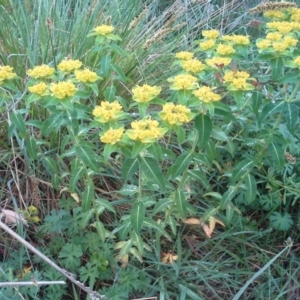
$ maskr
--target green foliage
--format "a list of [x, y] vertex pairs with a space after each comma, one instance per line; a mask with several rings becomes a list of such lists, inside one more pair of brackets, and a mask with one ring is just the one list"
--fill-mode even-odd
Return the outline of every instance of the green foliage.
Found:
[[[112, 299], [128, 299], [132, 297], [157, 296], [163, 299], [190, 299], [218, 298], [219, 286], [221, 292], [240, 295], [247, 292], [248, 283], [238, 292], [237, 282], [246, 282], [253, 272], [253, 288], [248, 298], [266, 297], [267, 293], [258, 287], [265, 279], [263, 272], [281, 256], [282, 252], [271, 258], [283, 231], [292, 236], [295, 222], [299, 226], [299, 136], [298, 101], [300, 92], [299, 77], [299, 51], [280, 37], [285, 50], [277, 50], [273, 41], [266, 49], [259, 46], [265, 35], [273, 30], [262, 24], [266, 32], [256, 40], [250, 38], [248, 44], [247, 28], [238, 29], [233, 36], [223, 32], [191, 30], [190, 41], [197, 46], [189, 53], [176, 53], [182, 35], [170, 28], [180, 28], [181, 15], [164, 14], [160, 28], [154, 18], [156, 1], [151, 2], [139, 16], [142, 1], [99, 1], [92, 4], [81, 1], [58, 1], [54, 4], [37, 1], [19, 2], [14, 10], [10, 0], [0, 10], [4, 26], [0, 28], [1, 41], [0, 58], [3, 63], [12, 65], [19, 76], [1, 78], [1, 112], [5, 111], [6, 124], [1, 127], [5, 133], [5, 149], [11, 147], [14, 158], [0, 158], [2, 168], [10, 168], [15, 183], [15, 174], [23, 174], [33, 190], [41, 190], [32, 196], [40, 211], [31, 234], [46, 255], [60, 264], [62, 268], [77, 275], [84, 284]], [[22, 293], [44, 299], [78, 298], [77, 292], [69, 286], [49, 286], [41, 289], [23, 288]], [[5, 267], [9, 266], [9, 273], [5, 280], [17, 280], [17, 271], [33, 260], [23, 249], [9, 255]], [[285, 291], [283, 280], [288, 272], [281, 267], [278, 279], [271, 269], [268, 298]], [[58, 272], [47, 268], [42, 260], [34, 257], [35, 277], [52, 280], [62, 279]], [[48, 63], [53, 69], [52, 73], [41, 77], [32, 75], [40, 63]], [[190, 3], [191, 11], [195, 16], [204, 6]], [[286, 36], [298, 41], [299, 29], [295, 28]], [[9, 187], [15, 209], [28, 204], [20, 197], [22, 205], [17, 205], [14, 194]], [[2, 297], [15, 297], [14, 289], [7, 288]], [[262, 239], [272, 241], [272, 245], [264, 244], [268, 251], [261, 251]], [[265, 265], [259, 272], [252, 269], [259, 261]], [[24, 164], [25, 171], [14, 170], [18, 164]], [[213, 41], [212, 49], [204, 49], [204, 44]], [[41, 29], [48, 10], [47, 28]], [[6, 35], [6, 26], [12, 26], [11, 36]], [[36, 184], [29, 180], [32, 176], [40, 177]], [[239, 45], [240, 35], [247, 41]], [[33, 17], [25, 17], [30, 8]], [[16, 53], [9, 61], [6, 55]], [[194, 36], [199, 36], [200, 40], [194, 42]], [[219, 225], [226, 228], [218, 232]], [[0, 76], [7, 76], [3, 70]], [[22, 195], [19, 185], [17, 191]]]

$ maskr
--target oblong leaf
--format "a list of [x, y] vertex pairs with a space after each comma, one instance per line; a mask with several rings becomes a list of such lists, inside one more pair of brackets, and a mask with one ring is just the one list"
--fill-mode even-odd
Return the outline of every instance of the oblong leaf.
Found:
[[145, 218], [145, 214], [146, 210], [145, 207], [142, 202], [135, 202], [131, 210], [131, 212], [130, 214], [132, 226], [134, 230], [139, 235]]
[[129, 159], [127, 158], [122, 165], [121, 169], [121, 173], [122, 179], [126, 181], [127, 180], [131, 178], [138, 169], [139, 167], [139, 161], [137, 158], [133, 159]]
[[246, 189], [245, 197], [248, 204], [249, 204], [255, 200], [257, 192], [257, 188], [256, 181], [253, 175], [249, 174], [247, 174], [244, 179], [244, 181]]
[[81, 145], [77, 145], [75, 149], [76, 153], [81, 160], [91, 169], [96, 172], [100, 171], [99, 170], [99, 165], [97, 162], [97, 157], [91, 149], [90, 147]]
[[178, 210], [179, 214], [182, 218], [186, 218], [187, 208], [187, 202], [183, 191], [180, 190], [176, 190], [174, 193], [174, 198], [177, 210]]
[[210, 135], [212, 131], [212, 122], [209, 116], [207, 115], [201, 114], [195, 118], [195, 126], [199, 134], [198, 141], [198, 145], [200, 149], [203, 149], [205, 146], [210, 137]]

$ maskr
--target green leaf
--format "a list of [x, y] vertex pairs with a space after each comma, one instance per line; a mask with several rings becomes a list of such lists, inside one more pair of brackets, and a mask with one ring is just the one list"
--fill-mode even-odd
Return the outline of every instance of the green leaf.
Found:
[[59, 251], [58, 257], [60, 258], [64, 265], [68, 266], [69, 270], [70, 268], [71, 270], [80, 266], [80, 260], [83, 254], [82, 250], [81, 245], [77, 245], [69, 243], [65, 244], [60, 252]]
[[139, 235], [145, 218], [145, 214], [146, 210], [145, 207], [142, 202], [135, 202], [131, 210], [131, 215], [130, 213], [132, 226], [136, 233]]
[[212, 127], [211, 136], [217, 140], [223, 141], [227, 141], [228, 139], [227, 135], [225, 133], [221, 128], [216, 125], [215, 125]]
[[168, 170], [167, 175], [168, 176], [172, 179], [173, 179], [182, 174], [188, 167], [191, 163], [193, 159], [193, 154], [188, 152], [181, 154], [176, 160], [171, 168]]
[[116, 90], [115, 86], [110, 86], [106, 87], [103, 93], [104, 97], [104, 99], [108, 101], [109, 102], [113, 102], [115, 100], [116, 94]]
[[229, 92], [233, 97], [237, 105], [237, 108], [240, 109], [244, 103], [244, 91], [229, 91]]
[[107, 55], [102, 57], [100, 63], [101, 67], [101, 71], [102, 71], [104, 77], [108, 77], [110, 70], [111, 56], [109, 55]]
[[57, 167], [57, 160], [56, 162], [53, 158], [49, 157], [43, 157], [43, 163], [45, 163], [47, 169], [48, 168], [52, 173], [57, 174], [59, 173]]
[[147, 146], [147, 145], [139, 141], [135, 141], [135, 143], [132, 149], [131, 156], [131, 158], [136, 158]]
[[232, 173], [232, 175], [231, 182], [234, 183], [240, 180], [242, 176], [244, 176], [246, 172], [254, 167], [255, 163], [255, 161], [248, 159], [244, 159], [246, 160], [241, 161], [234, 169]]
[[145, 218], [144, 223], [143, 221], [143, 226], [154, 229], [160, 233], [160, 234], [165, 236], [169, 241], [173, 241], [172, 240], [169, 234], [164, 230], [160, 224], [156, 223], [157, 222], [149, 218]]
[[258, 120], [258, 126], [261, 127], [262, 121], [266, 118], [276, 113], [281, 112], [284, 106], [285, 102], [283, 101], [278, 101], [274, 103], [271, 102], [265, 105], [262, 110], [260, 117]]
[[94, 184], [92, 180], [88, 180], [88, 181], [86, 184], [86, 186], [84, 191], [82, 194], [82, 208], [83, 212], [88, 211], [92, 206], [92, 204], [94, 200]]
[[153, 210], [152, 209], [152, 213], [151, 215], [153, 216], [160, 212], [162, 212], [166, 210], [166, 208], [170, 207], [172, 205], [173, 201], [172, 199], [163, 199], [161, 200], [157, 203], [156, 204]]
[[209, 182], [206, 177], [205, 173], [201, 170], [189, 170], [188, 173], [191, 177], [201, 183], [206, 190], [209, 190], [210, 188], [211, 187]]
[[118, 148], [116, 144], [112, 145], [114, 144], [105, 144], [104, 149], [102, 153], [104, 161], [107, 162], [113, 152], [115, 152]]
[[256, 116], [257, 119], [259, 115], [259, 109], [262, 103], [263, 95], [262, 93], [257, 91], [253, 91], [251, 98], [253, 104], [252, 105], [252, 109], [254, 113]]
[[177, 140], [179, 144], [183, 144], [184, 143], [186, 139], [185, 130], [182, 126], [176, 126], [175, 125], [174, 130], [177, 136]]
[[162, 157], [162, 151], [161, 147], [158, 142], [156, 142], [151, 145], [151, 146], [147, 148], [147, 150], [150, 154], [154, 156], [154, 158], [158, 161], [160, 161]]
[[10, 116], [11, 123], [16, 127], [18, 131], [21, 138], [25, 138], [26, 136], [27, 131], [26, 129], [26, 125], [22, 115], [18, 112], [17, 111], [13, 111]]
[[249, 204], [255, 200], [256, 199], [257, 189], [256, 181], [253, 175], [249, 174], [247, 174], [244, 179], [245, 183], [246, 190], [245, 195], [245, 199], [246, 197], [247, 204]]
[[140, 235], [138, 234], [134, 231], [132, 231], [131, 236], [131, 240], [133, 243], [133, 244], [137, 246], [138, 250], [141, 253], [139, 254], [143, 254], [144, 247], [144, 243]]
[[229, 186], [228, 190], [223, 194], [220, 204], [220, 208], [223, 209], [225, 209], [228, 203], [230, 203], [233, 198], [236, 194], [237, 192], [234, 186]]
[[187, 287], [187, 286], [179, 284], [179, 289], [180, 287], [181, 293], [180, 300], [190, 299], [193, 300], [203, 300], [204, 298], [199, 296], [199, 294], [198, 294]]
[[121, 170], [121, 176], [123, 180], [127, 181], [127, 180], [132, 178], [135, 173], [136, 173], [139, 167], [139, 162], [138, 158], [133, 159], [129, 159], [127, 158], [122, 165]]
[[54, 114], [53, 114], [46, 120], [44, 122], [42, 126], [41, 131], [42, 135], [46, 137], [55, 129], [58, 130], [60, 126], [61, 126], [66, 123], [66, 120], [64, 118], [64, 112], [58, 112]]
[[83, 211], [81, 214], [82, 218], [81, 216], [80, 223], [80, 227], [83, 229], [85, 229], [91, 219], [94, 215], [94, 209], [91, 209], [83, 213]]
[[282, 75], [282, 71], [284, 66], [284, 62], [283, 58], [280, 57], [270, 60], [270, 64], [272, 68], [272, 79], [275, 80], [279, 80]]
[[295, 127], [298, 122], [299, 111], [299, 107], [297, 105], [290, 103], [286, 103], [285, 106], [285, 108], [283, 112], [287, 120], [287, 126], [290, 132], [293, 134]]
[[28, 155], [33, 159], [38, 159], [37, 151], [36, 149], [37, 147], [36, 142], [34, 137], [29, 137], [31, 138], [26, 138], [25, 140], [25, 144]]
[[115, 79], [118, 79], [124, 82], [127, 82], [128, 80], [122, 69], [117, 65], [113, 64], [111, 64], [112, 69], [120, 76], [116, 76]]
[[271, 226], [281, 231], [285, 231], [289, 230], [292, 226], [294, 222], [290, 214], [288, 213], [280, 214], [282, 213], [276, 212], [272, 212], [274, 213], [270, 216]]
[[286, 83], [290, 84], [292, 83], [296, 83], [300, 81], [300, 77], [299, 72], [294, 72], [296, 73], [288, 73], [281, 77], [277, 78], [277, 81], [279, 78], [279, 83], [282, 84], [286, 84]]
[[211, 140], [209, 140], [205, 147], [206, 157], [209, 163], [209, 165], [211, 165], [213, 160], [214, 160], [216, 156], [216, 152], [215, 143]]
[[202, 149], [206, 146], [208, 140], [209, 140], [211, 132], [212, 132], [212, 122], [209, 116], [201, 114], [195, 118], [195, 126], [199, 134], [198, 143], [199, 148]]
[[130, 240], [129, 239], [126, 243], [125, 241], [118, 255], [118, 259], [122, 259], [126, 254], [128, 254], [129, 251], [132, 246], [132, 241]]
[[105, 229], [103, 224], [101, 223], [103, 222], [99, 222], [97, 221], [93, 223], [93, 225], [96, 229], [98, 234], [99, 234], [100, 239], [103, 243], [105, 241], [106, 233], [106, 229]]
[[270, 154], [272, 159], [272, 161], [278, 169], [279, 170], [281, 170], [284, 165], [285, 161], [284, 154], [284, 150], [279, 144], [272, 142], [271, 142], [268, 148]]
[[187, 208], [187, 202], [185, 198], [184, 192], [179, 190], [176, 190], [174, 193], [174, 198], [176, 206], [177, 209], [181, 218], [186, 218]]
[[98, 172], [99, 170], [99, 165], [97, 161], [97, 157], [94, 153], [89, 146], [84, 146], [79, 144], [79, 145], [76, 146], [75, 150], [78, 157], [91, 169], [95, 172]]
[[97, 213], [102, 210], [102, 208], [106, 209], [114, 213], [116, 213], [114, 206], [107, 200], [103, 198], [97, 198], [95, 202], [96, 210]]
[[84, 176], [86, 170], [84, 166], [80, 166], [80, 164], [76, 169], [72, 170], [72, 175], [69, 182], [69, 188], [72, 193], [74, 193], [76, 189], [77, 182]]
[[157, 184], [158, 184], [161, 189], [164, 190], [165, 186], [165, 181], [163, 175], [161, 171], [160, 166], [156, 160], [152, 158], [148, 157], [140, 157], [141, 161], [141, 167], [143, 171], [143, 172], [147, 173], [149, 178], [155, 182]]

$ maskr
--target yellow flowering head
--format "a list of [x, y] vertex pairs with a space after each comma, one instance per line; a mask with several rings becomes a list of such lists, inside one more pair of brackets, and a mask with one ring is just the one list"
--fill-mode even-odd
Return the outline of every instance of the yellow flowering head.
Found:
[[212, 91], [210, 87], [206, 86], [204, 86], [194, 91], [193, 92], [193, 93], [197, 98], [205, 103], [214, 102], [214, 101], [218, 101], [221, 99], [221, 95], [217, 94]]
[[28, 221], [31, 221], [35, 223], [36, 223], [40, 222], [40, 218], [37, 216], [33, 216], [29, 218], [31, 219]]
[[283, 41], [279, 42], [274, 42], [272, 46], [275, 51], [278, 52], [282, 52], [286, 50], [289, 46], [290, 45], [286, 42]]
[[167, 130], [168, 129], [159, 127], [159, 122], [150, 118], [149, 119], [143, 120], [135, 121], [131, 123], [131, 128], [133, 128], [128, 130], [127, 129], [126, 134], [130, 139], [135, 141], [139, 141], [143, 143], [152, 143], [157, 140], [161, 138]]
[[106, 144], [110, 144], [113, 145], [120, 141], [124, 132], [124, 128], [115, 129], [111, 128], [103, 134], [100, 138], [101, 142]]
[[265, 12], [263, 13], [265, 14], [263, 14], [265, 18], [273, 19], [278, 20], [282, 19], [286, 16], [285, 15], [282, 11], [278, 10], [269, 10]]
[[248, 83], [247, 84], [246, 78], [234, 78], [231, 82], [227, 88], [228, 90], [235, 91], [239, 90], [240, 91], [244, 91], [253, 90], [254, 88], [254, 86]]
[[215, 45], [215, 40], [211, 39], [207, 40], [206, 40], [199, 43], [199, 46], [202, 51], [206, 51], [213, 48]]
[[132, 89], [133, 96], [132, 99], [137, 102], [142, 103], [148, 102], [152, 100], [158, 96], [161, 91], [161, 87], [155, 86], [150, 86], [146, 84], [142, 86], [136, 86], [136, 87]]
[[233, 35], [231, 36], [230, 37], [230, 41], [237, 45], [249, 45], [250, 43], [249, 37], [248, 36], [240, 35]]
[[54, 74], [55, 70], [54, 68], [48, 66], [48, 65], [42, 64], [44, 65], [37, 66], [32, 69], [29, 69], [27, 72], [28, 75], [36, 79], [42, 78], [46, 78]]
[[296, 56], [298, 57], [295, 57], [293, 61], [297, 66], [299, 69], [300, 67], [300, 56]]
[[203, 30], [202, 33], [203, 36], [208, 39], [217, 39], [219, 36], [219, 31], [217, 30]]
[[47, 85], [43, 82], [41, 82], [32, 86], [28, 87], [28, 89], [31, 93], [36, 94], [41, 96], [44, 95], [47, 89]]
[[274, 21], [272, 22], [266, 23], [266, 26], [270, 29], [274, 29], [283, 34], [285, 34], [289, 33], [293, 30], [295, 25], [294, 24], [293, 22], [284, 22]]
[[184, 70], [191, 73], [195, 74], [199, 73], [204, 70], [206, 66], [201, 62], [197, 59], [190, 59], [192, 60], [181, 61], [181, 65]]
[[12, 79], [17, 76], [16, 73], [13, 72], [13, 68], [9, 66], [0, 66], [0, 85], [3, 81]]
[[114, 27], [109, 25], [101, 25], [96, 27], [92, 30], [99, 35], [105, 36], [110, 34], [114, 31]]
[[297, 45], [298, 41], [298, 40], [290, 36], [286, 36], [283, 40], [283, 43], [286, 44], [290, 47], [295, 47]]
[[272, 33], [268, 33], [266, 37], [266, 39], [270, 40], [271, 41], [278, 41], [282, 38], [282, 34], [278, 32], [270, 32]]
[[28, 210], [30, 214], [34, 215], [38, 214], [38, 208], [35, 206], [32, 205], [28, 207], [27, 210]]
[[228, 66], [231, 62], [231, 58], [227, 57], [214, 57], [210, 59], [206, 59], [206, 63], [209, 67], [214, 68], [223, 68], [224, 66]]
[[264, 50], [270, 47], [271, 45], [271, 41], [268, 39], [264, 39], [256, 41], [257, 48], [263, 50]]
[[78, 61], [80, 60], [74, 60], [70, 59], [68, 60], [64, 60], [57, 66], [59, 70], [60, 70], [64, 72], [69, 73], [75, 70], [80, 68], [82, 66], [82, 62]]
[[75, 73], [75, 78], [79, 81], [85, 83], [92, 83], [98, 80], [98, 79], [102, 79], [94, 72], [93, 72], [86, 68], [87, 69], [81, 70], [75, 70], [74, 75]]
[[173, 78], [167, 80], [173, 84], [170, 87], [170, 89], [175, 90], [192, 90], [198, 87], [197, 78], [191, 75], [187, 74], [181, 74], [176, 76]]
[[117, 101], [112, 102], [102, 101], [99, 107], [97, 105], [93, 111], [94, 119], [99, 122], [101, 123], [105, 123], [116, 120], [120, 119], [124, 114], [122, 110], [122, 106], [120, 105], [118, 101]]
[[186, 51], [183, 51], [176, 53], [175, 56], [177, 59], [184, 60], [189, 60], [193, 58], [194, 54], [194, 53]]
[[50, 87], [50, 90], [54, 96], [58, 99], [64, 99], [68, 97], [70, 97], [74, 95], [76, 91], [76, 88], [74, 84], [70, 82], [61, 81], [61, 82], [56, 83], [52, 83]]
[[164, 121], [171, 125], [182, 125], [182, 124], [190, 122], [193, 117], [189, 108], [185, 106], [181, 105], [177, 105], [172, 103], [166, 103], [163, 107], [162, 111], [159, 114], [160, 118]]
[[221, 44], [219, 46], [218, 44], [217, 50], [216, 48], [217, 53], [223, 56], [227, 56], [232, 54], [236, 52], [235, 51], [234, 49], [231, 45], [227, 45]]
[[250, 74], [246, 72], [242, 71], [238, 71], [234, 72], [230, 70], [227, 70], [224, 75], [223, 78], [224, 82], [232, 82], [234, 79], [239, 78], [244, 79], [248, 79], [250, 76]]

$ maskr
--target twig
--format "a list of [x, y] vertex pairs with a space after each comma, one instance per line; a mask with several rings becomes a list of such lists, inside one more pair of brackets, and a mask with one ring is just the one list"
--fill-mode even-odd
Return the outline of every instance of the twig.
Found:
[[30, 281], [26, 282], [0, 282], [0, 287], [6, 287], [17, 286], [21, 286], [36, 285], [34, 286], [45, 285], [62, 284], [67, 284], [63, 281]]
[[81, 282], [76, 280], [74, 275], [70, 273], [64, 269], [61, 268], [42, 253], [34, 247], [19, 235], [11, 229], [5, 224], [1, 221], [0, 222], [0, 228], [1, 228], [13, 237], [28, 249], [38, 256], [44, 261], [59, 272], [77, 286], [88, 294], [91, 298], [91, 300], [99, 300], [107, 298], [103, 295], [101, 295], [95, 291], [93, 291], [88, 287], [87, 287], [82, 283]]

